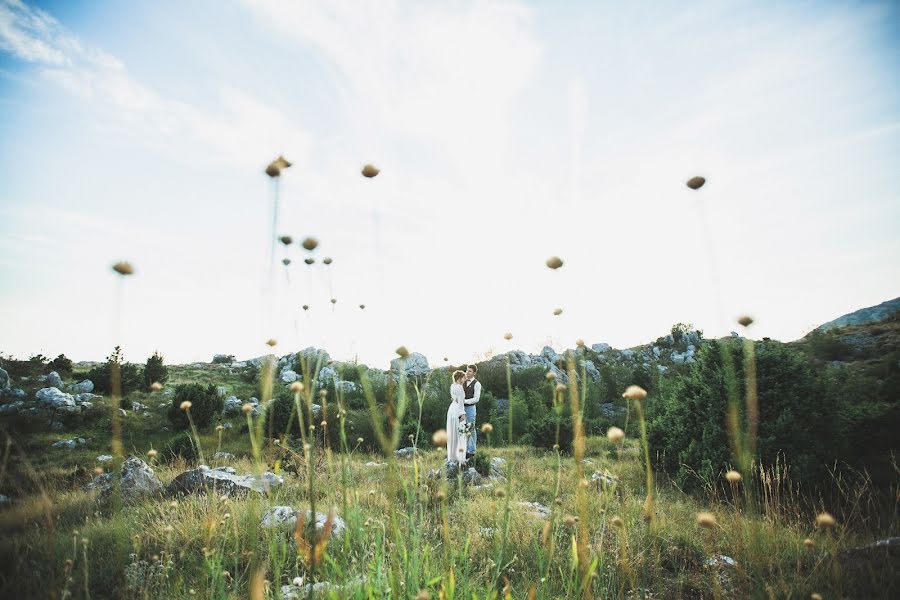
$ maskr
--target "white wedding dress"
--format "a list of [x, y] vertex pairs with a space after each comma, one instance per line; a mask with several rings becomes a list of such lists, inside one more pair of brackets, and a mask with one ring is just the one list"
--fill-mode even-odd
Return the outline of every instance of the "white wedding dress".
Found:
[[465, 411], [464, 407], [465, 393], [462, 385], [453, 382], [450, 389], [451, 402], [447, 412], [447, 423], [446, 428], [448, 441], [447, 446], [448, 462], [455, 462], [461, 464], [465, 464], [467, 438], [463, 435], [460, 435], [458, 429], [460, 422], [460, 414], [465, 418]]

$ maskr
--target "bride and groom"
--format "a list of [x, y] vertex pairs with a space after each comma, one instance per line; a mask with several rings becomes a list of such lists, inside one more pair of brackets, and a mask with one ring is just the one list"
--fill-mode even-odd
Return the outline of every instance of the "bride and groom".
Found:
[[453, 374], [453, 382], [450, 389], [451, 402], [447, 412], [447, 440], [448, 462], [454, 462], [460, 464], [465, 464], [473, 459], [476, 451], [477, 435], [475, 428], [476, 405], [480, 398], [481, 390], [481, 384], [475, 378], [477, 371], [477, 365], [469, 365], [465, 372], [457, 369]]

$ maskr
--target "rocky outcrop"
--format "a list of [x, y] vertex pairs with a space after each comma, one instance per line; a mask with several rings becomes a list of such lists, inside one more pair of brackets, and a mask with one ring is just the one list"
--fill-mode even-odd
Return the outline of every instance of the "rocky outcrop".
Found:
[[391, 371], [395, 373], [400, 373], [402, 368], [403, 373], [408, 376], [415, 376], [426, 375], [432, 371], [428, 364], [427, 358], [423, 355], [414, 351], [405, 358], [396, 358], [391, 361]]
[[268, 471], [259, 476], [255, 475], [237, 475], [234, 469], [230, 467], [220, 467], [212, 469], [205, 464], [181, 473], [168, 485], [167, 490], [171, 495], [205, 493], [210, 491], [220, 495], [243, 495], [252, 491], [261, 494], [265, 494], [283, 484], [283, 478]]
[[93, 382], [86, 379], [78, 383], [69, 385], [67, 389], [70, 393], [75, 394], [82, 394], [89, 393], [93, 392], [94, 386]]
[[0, 369], [0, 392], [7, 390], [11, 388], [11, 379], [7, 371], [1, 368]]
[[864, 308], [847, 314], [819, 326], [815, 331], [827, 331], [839, 327], [851, 325], [861, 325], [885, 320], [900, 310], [900, 298], [896, 298], [875, 306]]
[[[133, 502], [148, 496], [160, 494], [164, 489], [162, 484], [150, 466], [140, 459], [135, 457], [130, 457], [124, 461], [120, 472], [118, 483], [123, 502]], [[117, 476], [112, 473], [102, 473], [96, 477], [86, 486], [88, 490], [98, 491], [102, 496], [108, 496], [114, 491]]]

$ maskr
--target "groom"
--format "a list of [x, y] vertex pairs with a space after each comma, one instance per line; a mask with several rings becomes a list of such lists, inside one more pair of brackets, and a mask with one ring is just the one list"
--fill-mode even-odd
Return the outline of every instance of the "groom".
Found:
[[466, 462], [473, 460], [476, 451], [477, 433], [475, 428], [476, 410], [476, 405], [480, 398], [481, 390], [481, 383], [474, 378], [477, 372], [477, 366], [473, 364], [468, 366], [466, 372], [466, 379], [463, 385], [465, 395], [464, 408], [467, 422], [472, 424], [472, 433], [468, 440], [466, 452]]

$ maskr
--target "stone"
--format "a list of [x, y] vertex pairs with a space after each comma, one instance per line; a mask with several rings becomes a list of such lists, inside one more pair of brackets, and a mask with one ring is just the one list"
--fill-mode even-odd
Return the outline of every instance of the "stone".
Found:
[[627, 415], [627, 408], [624, 406], [618, 405], [614, 403], [601, 403], [599, 407], [601, 412], [604, 417], [612, 419], [623, 418]]
[[536, 518], [545, 519], [549, 517], [552, 511], [546, 506], [537, 502], [525, 502], [521, 501], [516, 503], [528, 511], [530, 515]]
[[37, 402], [42, 406], [61, 412], [71, 413], [75, 413], [79, 411], [76, 405], [74, 397], [70, 394], [65, 393], [54, 387], [47, 387], [40, 390], [36, 393]]
[[92, 403], [87, 401], [84, 401], [79, 404], [82, 412], [86, 412], [91, 410], [93, 409], [93, 405]]
[[8, 388], [4, 390], [0, 390], [0, 397], [11, 398], [16, 400], [23, 399], [27, 396], [26, 392], [22, 389], [18, 388]]
[[51, 421], [48, 427], [50, 431], [58, 432], [65, 430], [65, 424], [60, 421], [55, 420]]
[[387, 466], [387, 463], [382, 463], [370, 461], [364, 464], [365, 467], [373, 468], [377, 468]]
[[300, 377], [297, 373], [289, 369], [287, 369], [281, 372], [280, 378], [283, 383], [291, 383], [298, 380]]
[[404, 359], [397, 357], [391, 361], [391, 372], [399, 372], [402, 363], [404, 373], [411, 376], [426, 375], [432, 371], [428, 364], [427, 358], [423, 355], [416, 352], [412, 352]]
[[132, 403], [131, 407], [132, 411], [137, 412], [145, 410], [149, 410], [149, 407], [140, 403], [141, 402], [132, 402]]
[[654, 357], [654, 358], [659, 359], [661, 353], [661, 349], [657, 346], [653, 346], [652, 349], [652, 353]]
[[237, 397], [233, 395], [225, 399], [223, 409], [223, 414], [228, 415], [235, 415], [241, 413], [242, 401]]
[[[287, 529], [292, 531], [296, 528], [299, 511], [296, 510], [289, 506], [274, 506], [267, 510], [263, 515], [261, 519], [260, 526], [268, 529]], [[331, 531], [331, 538], [338, 538], [342, 536], [346, 529], [346, 523], [342, 518], [335, 514], [332, 520]], [[315, 525], [317, 532], [321, 533], [329, 516], [316, 511]], [[306, 509], [304, 518], [307, 523], [310, 519], [310, 511]]]
[[891, 571], [896, 573], [900, 568], [900, 537], [891, 537], [878, 540], [869, 544], [844, 550], [838, 553], [837, 558], [841, 565], [842, 569], [855, 574], [862, 574], [876, 572], [886, 572]]
[[224, 461], [234, 460], [235, 456], [229, 452], [217, 451], [213, 456], [213, 460]]
[[167, 395], [167, 396], [175, 394], [173, 389], [166, 389], [163, 391], [163, 395]]
[[499, 480], [505, 479], [505, 475], [507, 466], [507, 461], [501, 457], [492, 457], [490, 464], [490, 479]]
[[410, 458], [417, 453], [417, 448], [413, 447], [408, 447], [399, 449], [394, 452], [395, 456], [399, 458]]
[[625, 349], [620, 352], [622, 358], [627, 359], [632, 359], [635, 355], [634, 351], [629, 349]]
[[11, 385], [11, 379], [7, 371], [1, 368], [0, 367], [0, 390], [6, 390], [10, 389]]
[[0, 405], [0, 414], [16, 414], [19, 410], [25, 406], [25, 401], [18, 400], [13, 402], [5, 404]]
[[79, 393], [74, 395], [74, 397], [76, 404], [80, 404], [91, 401], [94, 397], [101, 398], [101, 396], [96, 396], [89, 392]]
[[89, 393], [93, 392], [94, 386], [93, 381], [86, 379], [78, 383], [69, 385], [68, 388], [69, 392], [76, 394], [80, 394]]
[[188, 470], [178, 475], [168, 486], [167, 491], [173, 495], [177, 494], [204, 493], [209, 489], [220, 495], [232, 495], [245, 494], [251, 491], [261, 494], [265, 494], [272, 489], [281, 486], [284, 482], [283, 478], [268, 471], [259, 476], [255, 475], [235, 475], [232, 468], [230, 473], [227, 467], [212, 469], [206, 465], [201, 465], [197, 468]]
[[540, 356], [542, 357], [551, 363], [555, 364], [559, 362], [563, 358], [558, 354], [557, 354], [553, 348], [549, 346], [545, 346], [542, 350]]
[[595, 382], [600, 381], [601, 375], [598, 369], [594, 363], [588, 360], [579, 360], [579, 366], [584, 369], [584, 372]]
[[69, 450], [73, 450], [77, 445], [81, 445], [86, 443], [86, 440], [83, 438], [73, 438], [66, 440], [60, 440], [52, 444], [52, 447], [64, 448]]
[[615, 488], [619, 483], [619, 479], [608, 472], [599, 473], [601, 472], [593, 472], [591, 479], [597, 486], [599, 491], [604, 491]]
[[735, 559], [725, 555], [717, 554], [704, 561], [704, 566], [709, 567], [721, 568], [722, 567], [729, 567], [736, 568], [738, 563]]
[[123, 417], [127, 417], [127, 411], [126, 413], [125, 409], [119, 408], [118, 411], [120, 416]]
[[169, 403], [167, 403], [163, 402], [158, 404], [158, 408], [167, 408], [169, 405]]
[[225, 387], [223, 386], [217, 386], [216, 388], [216, 392], [219, 397], [223, 397], [226, 395], [227, 391]]
[[610, 345], [606, 343], [597, 343], [591, 345], [591, 348], [595, 353], [602, 354], [612, 349]]
[[659, 373], [661, 375], [665, 374], [667, 372], [668, 368], [667, 366], [659, 364], [656, 365], [656, 366]]
[[47, 376], [46, 380], [49, 386], [60, 389], [60, 390], [64, 388], [64, 384], [62, 379], [59, 374], [55, 371], [51, 371]]
[[3, 494], [0, 494], [0, 507], [10, 506], [13, 502], [11, 498], [10, 497]]
[[[132, 502], [148, 496], [160, 494], [164, 489], [163, 485], [155, 474], [153, 470], [147, 463], [140, 459], [132, 456], [126, 459], [122, 466], [120, 474], [120, 489], [123, 501]], [[85, 489], [98, 491], [103, 496], [107, 496], [114, 491], [115, 483], [113, 473], [102, 473], [96, 477], [87, 485]]]
[[352, 597], [346, 593], [365, 585], [365, 578], [358, 577], [339, 584], [328, 582], [321, 582], [304, 584], [286, 584], [281, 586], [281, 600], [305, 600], [309, 597], [311, 592], [315, 598], [336, 597]]
[[100, 463], [104, 463], [109, 462], [113, 460], [113, 456], [104, 454], [104, 455], [97, 456], [96, 461]]

